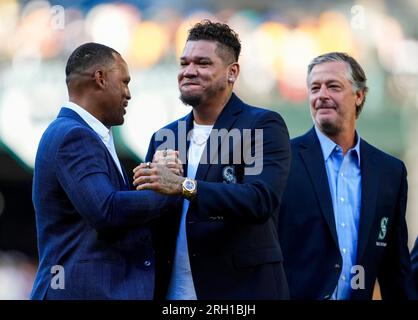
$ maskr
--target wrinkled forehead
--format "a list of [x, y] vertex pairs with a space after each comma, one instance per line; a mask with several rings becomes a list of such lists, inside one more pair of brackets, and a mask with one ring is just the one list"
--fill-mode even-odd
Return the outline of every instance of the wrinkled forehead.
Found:
[[333, 80], [343, 82], [347, 81], [351, 82], [350, 79], [350, 71], [348, 66], [345, 62], [339, 61], [328, 61], [330, 62], [325, 62], [315, 65], [312, 69], [307, 78], [307, 83], [311, 84], [315, 82], [328, 82]]

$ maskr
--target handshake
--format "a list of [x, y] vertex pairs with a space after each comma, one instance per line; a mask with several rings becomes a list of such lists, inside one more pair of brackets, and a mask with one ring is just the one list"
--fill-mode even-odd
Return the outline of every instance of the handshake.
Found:
[[175, 195], [182, 194], [182, 185], [185, 180], [182, 162], [179, 159], [179, 155], [178, 151], [172, 150], [159, 150], [154, 154], [152, 162], [142, 163], [133, 170], [133, 184], [136, 190], [152, 190], [167, 195]]

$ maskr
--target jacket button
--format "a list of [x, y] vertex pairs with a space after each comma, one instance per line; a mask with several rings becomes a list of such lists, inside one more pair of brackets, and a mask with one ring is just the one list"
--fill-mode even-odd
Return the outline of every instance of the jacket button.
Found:
[[340, 264], [335, 264], [334, 267], [337, 271], [341, 269], [341, 268]]
[[151, 263], [149, 260], [145, 260], [144, 262], [144, 266], [147, 267], [148, 267], [152, 264]]

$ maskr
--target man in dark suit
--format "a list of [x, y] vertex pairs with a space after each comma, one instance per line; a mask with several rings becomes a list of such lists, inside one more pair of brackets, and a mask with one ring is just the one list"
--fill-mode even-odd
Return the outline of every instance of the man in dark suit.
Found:
[[[70, 101], [64, 104], [56, 120], [52, 122], [43, 135], [38, 148], [35, 165], [33, 184], [33, 200], [36, 216], [39, 256], [40, 260], [31, 299], [152, 299], [154, 282], [154, 260], [149, 223], [169, 207], [170, 200], [151, 191], [129, 191], [129, 180], [120, 164], [114, 147], [111, 127], [123, 124], [125, 111], [131, 97], [128, 85], [130, 78], [127, 65], [118, 52], [108, 47], [93, 42], [78, 47], [69, 57], [66, 68], [66, 79]], [[170, 186], [180, 178], [171, 171], [177, 172], [175, 168], [157, 167], [158, 174], [165, 177], [163, 193], [170, 194]]]
[[361, 139], [356, 129], [356, 121], [362, 109], [367, 93], [366, 79], [363, 69], [352, 57], [343, 53], [333, 52], [316, 57], [308, 67], [307, 81], [311, 114], [314, 122], [314, 127], [304, 135], [291, 140], [292, 159], [288, 182], [283, 197], [279, 225], [279, 234], [284, 257], [291, 299], [371, 299], [376, 278], [378, 278], [383, 299], [405, 299], [413, 297], [410, 279], [410, 267], [405, 216], [407, 197], [407, 175], [405, 166], [401, 161], [377, 149]]
[[[287, 179], [289, 160], [289, 140], [287, 128], [283, 120], [277, 113], [247, 105], [233, 93], [233, 86], [239, 74], [238, 58], [240, 51], [238, 36], [225, 24], [204, 21], [197, 24], [190, 30], [185, 47], [180, 59], [180, 69], [178, 80], [182, 102], [193, 107], [192, 113], [156, 132], [152, 138], [147, 157], [148, 162], [161, 156], [161, 149], [178, 149], [186, 174], [182, 187], [178, 213], [161, 220], [155, 238], [157, 258], [156, 299], [288, 299], [288, 290], [282, 264], [282, 256], [276, 227], [282, 193]], [[143, 173], [142, 164], [135, 174], [134, 182], [139, 188], [153, 189], [151, 173]], [[151, 183], [143, 183], [145, 179], [151, 179]]]

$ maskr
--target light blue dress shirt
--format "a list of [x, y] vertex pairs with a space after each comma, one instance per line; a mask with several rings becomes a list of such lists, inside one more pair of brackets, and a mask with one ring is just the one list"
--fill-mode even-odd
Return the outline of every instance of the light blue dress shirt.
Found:
[[356, 264], [358, 235], [361, 201], [361, 181], [360, 158], [360, 137], [356, 132], [356, 144], [344, 156], [342, 148], [326, 136], [315, 126], [315, 129], [319, 140], [324, 158], [330, 190], [332, 198], [333, 208], [340, 252], [343, 260], [341, 275], [331, 299], [342, 300], [350, 299], [352, 290], [351, 281], [353, 274], [350, 269]]

